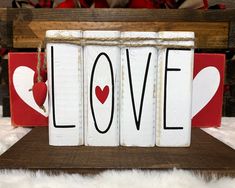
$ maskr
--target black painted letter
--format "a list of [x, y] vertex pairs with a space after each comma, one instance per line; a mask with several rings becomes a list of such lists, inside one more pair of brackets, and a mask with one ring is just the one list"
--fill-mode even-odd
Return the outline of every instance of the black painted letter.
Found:
[[[168, 71], [181, 71], [181, 69], [179, 68], [168, 68], [168, 62], [169, 50], [170, 50], [172, 49], [167, 49], [166, 52], [165, 68], [164, 86], [164, 109], [163, 122], [164, 120], [163, 125], [165, 130], [174, 130], [183, 129], [183, 127], [167, 127], [166, 122], [166, 110], [167, 94], [167, 77]], [[175, 50], [177, 49], [173, 49], [171, 50]], [[178, 48], [177, 50], [179, 50]]]
[[55, 107], [56, 105], [55, 104], [54, 87], [54, 50], [52, 45], [51, 48], [51, 86], [52, 90], [51, 93], [52, 97], [51, 95], [52, 99], [52, 107], [53, 123], [55, 128], [73, 128], [76, 126], [74, 125], [58, 125], [56, 124], [55, 111], [56, 110]]
[[142, 113], [142, 109], [143, 105], [145, 91], [147, 79], [149, 67], [151, 57], [151, 53], [150, 52], [148, 56], [147, 65], [145, 71], [144, 80], [142, 90], [140, 106], [138, 118], [137, 117], [135, 105], [133, 89], [132, 80], [131, 71], [129, 55], [129, 51], [130, 50], [126, 49], [127, 62], [128, 70], [129, 79], [130, 87], [131, 98], [132, 102], [132, 106], [134, 114], [134, 117], [136, 125], [137, 130], [140, 130], [140, 125]]
[[[95, 127], [98, 132], [102, 134], [105, 134], [110, 128], [113, 120], [114, 108], [114, 82], [113, 69], [111, 61], [109, 57], [106, 53], [103, 52], [99, 54], [95, 60], [92, 70], [91, 74], [90, 87], [90, 105], [93, 118]], [[112, 102], [111, 115], [109, 123], [107, 128], [104, 130], [103, 131], [99, 129], [97, 124], [95, 115], [93, 105], [93, 94], [92, 96], [93, 81], [95, 69], [98, 61], [101, 56], [105, 56], [108, 61], [111, 73], [112, 90]], [[105, 72], [104, 73], [105, 75]]]

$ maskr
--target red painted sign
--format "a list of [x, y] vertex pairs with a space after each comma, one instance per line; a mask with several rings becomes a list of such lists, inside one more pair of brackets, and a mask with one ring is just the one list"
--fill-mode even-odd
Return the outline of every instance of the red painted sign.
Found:
[[192, 118], [193, 116], [192, 122], [193, 127], [219, 127], [221, 123], [222, 110], [223, 96], [224, 74], [225, 64], [225, 54], [207, 54], [199, 53], [194, 56], [194, 69], [193, 92], [193, 97]]
[[[34, 83], [34, 76], [37, 64], [38, 59], [37, 58], [37, 53], [9, 53], [9, 81], [10, 97], [11, 115], [12, 125], [17, 126], [48, 126], [48, 115], [47, 98], [44, 104], [46, 111], [45, 111], [37, 105], [34, 99], [32, 90]], [[44, 57], [41, 53], [41, 61], [43, 64]]]

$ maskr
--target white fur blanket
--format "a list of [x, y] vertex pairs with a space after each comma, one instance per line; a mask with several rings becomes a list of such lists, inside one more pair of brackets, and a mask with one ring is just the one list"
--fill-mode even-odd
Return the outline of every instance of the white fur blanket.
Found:
[[32, 129], [20, 127], [16, 128], [12, 126], [11, 126], [10, 122], [10, 118], [1, 118], [0, 116], [0, 156], [3, 153], [8, 149], [15, 143], [31, 130]]
[[129, 187], [138, 188], [235, 188], [235, 179], [229, 178], [213, 179], [209, 181], [205, 181], [202, 177], [196, 176], [193, 174], [186, 171], [178, 170], [174, 170], [161, 172], [155, 171], [151, 171], [146, 172], [133, 170], [134, 171], [107, 171], [98, 175], [94, 176], [83, 176], [76, 174], [69, 175], [67, 174], [63, 174], [55, 176], [49, 176], [41, 172], [36, 172], [34, 173], [26, 171], [2, 171], [0, 174], [0, 187], [3, 188], [69, 188], [131, 188]]
[[235, 117], [223, 117], [221, 127], [215, 128], [203, 128], [202, 130], [219, 140], [221, 141], [235, 150]]

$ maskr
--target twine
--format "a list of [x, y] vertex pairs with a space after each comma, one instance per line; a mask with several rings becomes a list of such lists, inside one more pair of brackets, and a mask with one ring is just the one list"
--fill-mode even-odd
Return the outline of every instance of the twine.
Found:
[[[41, 52], [42, 42], [40, 42], [37, 49], [38, 50], [37, 57], [38, 58], [36, 70], [37, 70], [37, 75], [38, 73], [37, 78], [37, 82], [41, 82], [42, 81], [41, 70]], [[45, 113], [46, 111], [46, 107], [45, 109], [44, 105], [40, 106], [39, 106]], [[45, 68], [45, 58], [44, 61], [43, 68]], [[32, 90], [33, 89], [29, 90], [32, 91]]]
[[100, 37], [67, 37], [59, 35], [58, 35], [54, 37], [46, 37], [46, 41], [48, 39], [50, 39], [58, 41], [65, 41], [63, 40], [70, 41], [83, 41], [81, 40], [88, 41], [102, 41], [100, 42], [109, 41], [144, 41], [151, 40], [168, 41], [192, 41], [196, 40], [194, 38], [186, 37], [171, 38], [153, 37], [134, 37], [136, 38], [130, 37], [110, 37], [106, 38]]
[[[148, 47], [177, 48], [195, 48], [195, 46], [193, 45], [187, 45], [169, 44], [165, 44], [163, 43], [170, 42], [179, 42], [184, 41], [188, 42], [196, 40], [193, 38], [188, 38], [184, 37], [176, 38], [170, 38], [150, 37], [137, 37], [135, 38], [129, 37], [101, 38], [95, 37], [91, 38], [87, 37], [86, 38], [78, 37], [71, 37], [57, 36], [55, 37], [46, 37], [45, 42], [48, 43], [62, 43], [78, 45], [82, 46], [86, 46], [90, 45], [95, 46], [107, 46], [128, 47]], [[156, 43], [135, 43], [137, 42], [144, 42], [148, 41], [155, 41]]]
[[47, 68], [46, 53], [44, 53], [44, 62], [42, 66], [41, 65], [41, 51], [43, 43], [42, 41], [41, 41], [38, 46], [37, 49], [37, 61], [38, 59], [37, 64], [37, 68], [36, 66], [37, 74], [38, 74], [37, 77], [37, 82], [41, 82], [42, 81], [41, 70], [42, 69], [46, 70]]
[[37, 75], [38, 73], [37, 78], [37, 82], [41, 82], [42, 80], [41, 73], [40, 69], [41, 71], [41, 49], [42, 43], [41, 41], [38, 47], [38, 52], [37, 56], [38, 60], [36, 70], [37, 68]]

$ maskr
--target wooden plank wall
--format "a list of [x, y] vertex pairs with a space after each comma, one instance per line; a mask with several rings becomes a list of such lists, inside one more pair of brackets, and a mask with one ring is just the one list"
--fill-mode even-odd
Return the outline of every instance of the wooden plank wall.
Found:
[[196, 47], [201, 48], [227, 48], [228, 34], [229, 25], [225, 22], [218, 23], [198, 22], [193, 23], [191, 22], [135, 22], [74, 22], [44, 21], [33, 21], [29, 23], [21, 23], [23, 24], [14, 23], [13, 32], [14, 32], [13, 39], [13, 43], [15, 48], [26, 47], [24, 48], [37, 47], [40, 41], [43, 41], [45, 34], [46, 30], [51, 30], [58, 29], [62, 30], [66, 29], [89, 30], [109, 30], [132, 31], [194, 31], [196, 34]]
[[183, 9], [179, 10], [175, 9], [6, 9], [2, 8], [4, 9], [0, 9], [1, 14], [8, 14], [8, 19], [10, 20], [18, 18], [20, 15], [24, 21], [38, 21], [42, 20], [47, 21], [92, 21], [110, 21], [108, 22], [119, 21], [123, 22], [130, 21], [134, 22], [137, 21], [142, 21], [146, 22], [157, 21], [169, 21], [173, 22], [184, 21], [194, 22], [196, 21], [205, 22], [209, 22], [213, 21], [216, 22], [229, 21], [233, 21], [235, 17], [235, 13], [234, 9], [222, 10], [195, 10]]
[[[154, 10], [138, 9], [59, 9], [0, 9], [0, 31], [1, 45], [9, 47], [28, 47], [26, 48], [36, 47], [37, 42], [43, 38], [46, 29], [52, 29], [106, 29], [135, 30], [157, 30], [191, 30], [196, 32], [197, 38], [197, 47], [202, 48], [235, 48], [235, 42], [233, 38], [235, 37], [235, 31], [233, 23], [235, 19], [235, 9], [221, 10], [178, 10], [158, 9]], [[14, 23], [14, 34], [12, 29]]]

